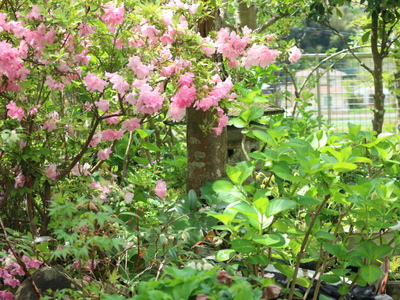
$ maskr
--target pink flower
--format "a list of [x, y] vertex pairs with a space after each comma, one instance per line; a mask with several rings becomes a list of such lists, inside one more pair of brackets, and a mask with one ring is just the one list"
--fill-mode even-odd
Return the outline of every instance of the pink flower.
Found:
[[169, 10], [163, 10], [161, 14], [161, 17], [164, 23], [164, 24], [168, 26], [172, 24], [173, 19], [173, 15], [174, 15], [173, 11], [168, 9]]
[[161, 199], [164, 199], [166, 195], [166, 182], [162, 180], [158, 180], [156, 183], [155, 192], [157, 196]]
[[140, 57], [134, 55], [128, 59], [129, 61], [127, 65], [129, 68], [130, 66], [132, 70], [137, 77], [139, 79], [143, 79], [147, 77], [152, 68], [147, 66], [142, 63]]
[[207, 38], [203, 38], [203, 43], [201, 47], [201, 48], [208, 57], [212, 56], [215, 52], [216, 50], [215, 45], [208, 36]]
[[113, 125], [118, 124], [119, 120], [119, 117], [118, 116], [115, 116], [107, 118], [107, 120], [108, 124]]
[[101, 100], [94, 102], [95, 106], [96, 106], [102, 110], [104, 112], [108, 111], [110, 107], [110, 105], [109, 101], [105, 100], [106, 99], [101, 99]]
[[58, 177], [59, 172], [58, 172], [55, 164], [50, 164], [49, 166], [45, 168], [46, 173], [46, 177], [54, 181], [55, 180], [56, 180], [57, 175]]
[[129, 192], [127, 192], [124, 197], [124, 199], [126, 203], [127, 204], [131, 203], [133, 199], [134, 195], [133, 193]]
[[247, 56], [243, 58], [242, 63], [244, 67], [248, 70], [251, 66], [260, 66], [264, 68], [276, 60], [276, 58], [281, 52], [277, 50], [272, 50], [267, 47], [268, 46], [262, 45], [263, 46], [257, 45], [253, 45], [247, 52]]
[[176, 104], [172, 103], [169, 108], [167, 115], [167, 117], [171, 117], [174, 122], [176, 122], [182, 120], [186, 112], [186, 108], [183, 107], [183, 108], [177, 106]]
[[36, 259], [31, 259], [25, 255], [24, 256], [23, 254], [22, 259], [27, 267], [27, 268], [32, 269], [39, 269], [39, 268], [43, 263], [43, 262]]
[[97, 133], [93, 135], [92, 140], [90, 142], [90, 146], [93, 147], [97, 146], [102, 140], [103, 139], [102, 132], [97, 132]]
[[45, 84], [49, 86], [50, 88], [50, 90], [63, 90], [65, 86], [61, 83], [54, 80], [51, 75], [48, 75], [46, 78]]
[[97, 155], [98, 160], [106, 160], [110, 157], [109, 156], [112, 152], [113, 151], [109, 148], [105, 148], [107, 149], [99, 150], [99, 151]]
[[110, 73], [106, 72], [105, 75], [110, 81], [112, 84], [113, 82], [113, 89], [119, 90], [118, 91], [120, 95], [124, 95], [127, 90], [129, 90], [129, 85], [122, 76], [115, 73]]
[[122, 24], [124, 18], [124, 14], [125, 10], [122, 2], [119, 7], [115, 7], [115, 5], [112, 0], [104, 5], [104, 11], [105, 13], [101, 18], [105, 24], [106, 24], [108, 29], [114, 34], [116, 25], [118, 25]]
[[132, 92], [130, 93], [128, 93], [125, 97], [125, 102], [126, 102], [132, 105], [136, 105], [137, 101], [136, 97], [136, 93]]
[[73, 169], [71, 171], [72, 174], [76, 176], [80, 176], [84, 175], [86, 176], [90, 176], [91, 174], [89, 170], [90, 170], [90, 165], [87, 163], [85, 163], [82, 167], [79, 162], [73, 167]]
[[222, 132], [223, 128], [227, 126], [229, 119], [228, 117], [220, 107], [217, 107], [217, 113], [219, 117], [218, 120], [218, 126], [213, 128], [214, 131], [216, 135], [220, 135]]
[[20, 285], [20, 281], [12, 275], [7, 272], [3, 274], [3, 281], [4, 285], [8, 285], [14, 288]]
[[295, 46], [290, 49], [289, 50], [289, 61], [292, 63], [296, 62], [301, 58], [302, 54], [300, 50], [297, 46]]
[[136, 118], [130, 118], [132, 119], [123, 122], [121, 128], [122, 130], [133, 131], [138, 128], [140, 128], [140, 119]]
[[5, 300], [13, 300], [14, 298], [14, 294], [10, 293], [12, 292], [6, 291], [0, 291], [0, 299]]
[[21, 108], [17, 107], [14, 101], [11, 101], [6, 107], [8, 110], [7, 115], [14, 119], [17, 119], [21, 122], [23, 118], [25, 118], [24, 110]]
[[94, 33], [94, 31], [96, 27], [94, 26], [89, 26], [87, 23], [83, 22], [78, 27], [78, 35], [81, 37], [87, 37]]
[[15, 178], [15, 182], [14, 187], [16, 189], [20, 187], [23, 187], [25, 184], [25, 176], [21, 173], [23, 172], [19, 173]]
[[147, 37], [152, 40], [157, 34], [158, 36], [159, 30], [156, 29], [155, 26], [146, 24], [146, 25], [141, 26], [141, 31], [144, 36]]
[[213, 90], [205, 97], [199, 101], [195, 103], [195, 107], [199, 109], [203, 109], [205, 111], [209, 109], [210, 107], [218, 105], [218, 102], [222, 99], [228, 97], [230, 92], [233, 87], [231, 77], [228, 77], [225, 81], [221, 81], [217, 83]]
[[194, 102], [196, 94], [196, 90], [194, 86], [190, 86], [184, 85], [179, 88], [179, 89], [177, 93], [171, 98], [172, 103], [178, 107], [180, 108], [184, 108], [188, 107]]
[[36, 5], [31, 5], [32, 9], [31, 10], [26, 16], [30, 21], [35, 20], [41, 21], [41, 13], [40, 8]]
[[48, 121], [45, 121], [42, 127], [43, 130], [47, 130], [49, 132], [53, 130], [56, 130], [57, 128], [57, 127], [56, 123], [52, 120]]
[[150, 114], [150, 115], [158, 111], [162, 108], [163, 102], [164, 100], [159, 93], [158, 89], [152, 89], [152, 87], [147, 84], [146, 84], [141, 87], [140, 97], [137, 99], [136, 108], [136, 112], [139, 113]]
[[90, 72], [89, 71], [84, 79], [84, 84], [88, 87], [87, 90], [90, 91], [96, 91], [103, 92], [104, 88], [109, 84], [107, 82], [99, 78], [98, 75]]
[[124, 131], [123, 130], [119, 130], [117, 131], [112, 129], [108, 129], [102, 132], [102, 140], [105, 141], [112, 141], [116, 140], [121, 139], [124, 133]]
[[184, 75], [180, 76], [178, 83], [180, 85], [186, 85], [188, 86], [192, 84], [193, 83], [193, 79], [194, 75], [192, 72], [189, 72]]

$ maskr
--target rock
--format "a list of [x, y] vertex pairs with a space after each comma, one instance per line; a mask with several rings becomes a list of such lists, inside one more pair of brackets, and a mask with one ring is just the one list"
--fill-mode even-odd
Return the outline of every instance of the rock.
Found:
[[[45, 266], [36, 271], [32, 276], [32, 278], [41, 294], [41, 296], [51, 296], [53, 292], [64, 289], [76, 289], [73, 283], [64, 276], [58, 271], [51, 267]], [[25, 279], [20, 286], [17, 291], [14, 300], [37, 300], [39, 299], [36, 295], [29, 280], [30, 279]], [[47, 290], [51, 290], [50, 292]]]

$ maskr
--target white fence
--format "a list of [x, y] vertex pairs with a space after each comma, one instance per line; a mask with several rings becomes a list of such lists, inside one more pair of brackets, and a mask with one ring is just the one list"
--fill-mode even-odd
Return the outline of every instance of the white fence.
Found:
[[[364, 130], [372, 130], [372, 110], [374, 101], [373, 97], [374, 91], [373, 80], [371, 74], [361, 66], [359, 61], [349, 53], [326, 60], [327, 54], [320, 54], [302, 55], [302, 65], [295, 73], [296, 84], [299, 89], [303, 85], [303, 91], [309, 92], [314, 95], [306, 101], [311, 105], [306, 109], [315, 111], [315, 116], [322, 116], [323, 120], [329, 123], [338, 130], [345, 130], [348, 123], [361, 124]], [[396, 96], [395, 88], [390, 82], [395, 71], [395, 64], [391, 58], [385, 58], [384, 63], [384, 70], [385, 118], [383, 131], [397, 132], [400, 121], [399, 100]], [[295, 88], [289, 75], [280, 73], [285, 80], [274, 86], [275, 91], [269, 90], [274, 93], [277, 104], [285, 109], [287, 113], [291, 114], [295, 101], [293, 101]], [[357, 53], [358, 58], [371, 69], [373, 69], [372, 53]], [[282, 97], [282, 91], [290, 92], [291, 97]], [[320, 62], [324, 63], [315, 68]]]

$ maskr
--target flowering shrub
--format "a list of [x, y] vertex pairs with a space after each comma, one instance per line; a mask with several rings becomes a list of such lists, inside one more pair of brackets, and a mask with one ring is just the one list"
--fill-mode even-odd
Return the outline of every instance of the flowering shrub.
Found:
[[[85, 191], [91, 175], [106, 161], [113, 157], [115, 145], [130, 133], [140, 137], [135, 130], [146, 127], [149, 120], [164, 120], [165, 115], [175, 121], [182, 120], [186, 107], [193, 106], [198, 109], [216, 111], [216, 124], [207, 124], [215, 133], [220, 134], [228, 119], [224, 111], [224, 100], [236, 97], [232, 93], [233, 83], [230, 76], [223, 80], [219, 75], [219, 70], [209, 57], [215, 55], [222, 55], [231, 67], [266, 66], [274, 61], [280, 52], [258, 44], [250, 29], [244, 28], [242, 33], [230, 32], [223, 27], [214, 38], [201, 38], [193, 26], [203, 14], [198, 4], [192, 5], [175, 0], [162, 7], [149, 6], [127, 2], [116, 5], [112, 2], [94, 4], [85, 6], [83, 2], [49, 1], [42, 5], [32, 5], [14, 14], [2, 12], [0, 19], [1, 36], [0, 49], [2, 60], [0, 91], [0, 99], [5, 109], [1, 123], [6, 130], [13, 130], [15, 137], [7, 149], [2, 146], [0, 150], [4, 170], [9, 170], [1, 177], [2, 201], [3, 212], [10, 207], [10, 201], [21, 201], [25, 195], [40, 195], [41, 205], [34, 205], [34, 196], [27, 197], [27, 213], [32, 222], [34, 209], [44, 219], [39, 230], [31, 223], [30, 229], [34, 235], [46, 234], [48, 221], [47, 210], [52, 193], [59, 191], [62, 185], [68, 185], [66, 178], [80, 177], [72, 180], [74, 187], [82, 186]], [[293, 50], [291, 62], [299, 58], [299, 52]]]
[[[245, 27], [242, 32], [230, 32], [224, 28], [204, 39], [196, 31], [196, 23], [206, 14], [207, 4], [188, 4], [178, 0], [160, 6], [129, 1], [119, 3], [111, 2], [58, 1], [50, 0], [40, 4], [25, 5], [17, 11], [3, 9], [0, 13], [0, 138], [0, 206], [6, 226], [29, 232], [34, 236], [54, 235], [66, 246], [55, 251], [64, 259], [70, 254], [79, 259], [97, 259], [99, 255], [107, 256], [120, 250], [122, 242], [114, 238], [120, 234], [115, 216], [122, 210], [140, 219], [143, 199], [151, 198], [161, 202], [168, 196], [166, 175], [153, 171], [151, 180], [142, 180], [140, 168], [151, 166], [152, 157], [149, 152], [159, 152], [161, 147], [151, 140], [161, 128], [165, 128], [164, 121], [169, 118], [176, 122], [182, 120], [188, 107], [215, 112], [215, 121], [201, 129], [219, 134], [229, 121], [225, 111], [228, 102], [237, 96], [232, 91], [234, 82], [231, 76], [221, 76], [220, 68], [212, 58], [221, 56], [229, 67], [238, 69], [256, 66], [266, 67], [276, 59], [280, 52], [265, 45], [265, 38], [260, 39]], [[290, 59], [294, 61], [300, 57], [297, 51]], [[124, 220], [130, 225], [133, 220]]]
[[[14, 261], [14, 257], [12, 255], [8, 255], [1, 258], [0, 261], [2, 263], [0, 267], [0, 277], [4, 286], [6, 287], [6, 290], [0, 291], [0, 299], [5, 300], [14, 299], [14, 294], [8, 289], [10, 288], [14, 289], [18, 287], [21, 283], [20, 279], [26, 275], [24, 270], [22, 266], [18, 263]], [[23, 254], [22, 258], [22, 262], [27, 269], [33, 270], [37, 270], [44, 263], [36, 259], [32, 259]]]

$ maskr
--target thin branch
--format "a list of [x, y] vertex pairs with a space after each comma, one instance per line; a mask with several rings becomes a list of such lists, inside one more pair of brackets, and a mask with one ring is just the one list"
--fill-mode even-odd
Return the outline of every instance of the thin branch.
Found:
[[291, 16], [290, 15], [289, 13], [285, 13], [281, 15], [276, 15], [271, 18], [266, 22], [262, 25], [258, 27], [258, 28], [253, 31], [256, 33], [260, 33], [277, 22], [279, 20], [285, 17]]

